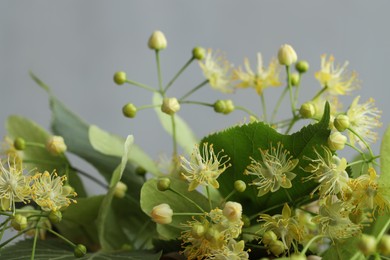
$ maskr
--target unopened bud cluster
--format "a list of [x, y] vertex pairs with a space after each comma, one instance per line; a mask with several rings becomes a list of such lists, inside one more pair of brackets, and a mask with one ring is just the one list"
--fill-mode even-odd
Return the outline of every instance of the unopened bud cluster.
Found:
[[218, 113], [228, 114], [232, 112], [235, 108], [232, 100], [219, 100], [214, 103], [214, 111]]
[[166, 114], [171, 115], [175, 114], [176, 112], [180, 110], [180, 105], [177, 99], [175, 98], [164, 98], [161, 107], [161, 111]]

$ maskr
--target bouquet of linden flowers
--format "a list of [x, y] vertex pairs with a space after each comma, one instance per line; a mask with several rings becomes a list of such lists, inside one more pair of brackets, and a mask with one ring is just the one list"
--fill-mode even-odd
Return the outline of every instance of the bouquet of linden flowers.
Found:
[[[338, 98], [351, 93], [360, 86], [356, 74], [347, 70], [348, 62], [338, 66], [333, 56], [322, 55], [321, 69], [313, 74], [319, 83], [319, 91], [313, 98], [302, 103], [298, 102], [299, 92], [309, 69], [308, 62], [300, 60], [291, 45], [282, 45], [268, 66], [263, 65], [262, 56], [258, 54], [258, 65], [254, 69], [246, 58], [243, 67], [233, 67], [221, 53], [197, 47], [193, 49], [191, 57], [167, 84], [163, 84], [160, 67], [160, 53], [168, 46], [163, 32], [155, 31], [147, 44], [155, 53], [157, 67], [158, 87], [151, 86], [129, 79], [124, 71], [115, 73], [114, 82], [119, 85], [128, 84], [150, 91], [153, 96], [152, 104], [137, 106], [132, 103], [124, 105], [122, 114], [132, 119], [143, 109], [154, 108], [164, 130], [172, 136], [173, 150], [168, 166], [162, 167], [134, 144], [132, 134], [124, 138], [109, 133], [94, 125], [87, 124], [56, 98], [46, 84], [31, 73], [32, 79], [48, 93], [52, 115], [52, 135], [29, 119], [19, 116], [12, 116], [5, 122], [8, 133], [2, 150], [0, 168], [0, 190], [1, 238], [7, 229], [18, 231], [8, 239], [1, 239], [0, 256], [5, 259], [16, 256], [28, 259], [123, 259], [369, 259], [390, 256], [390, 236], [386, 234], [390, 223], [390, 131], [386, 132], [382, 141], [380, 155], [375, 154], [369, 145], [377, 139], [376, 129], [380, 126], [380, 113], [372, 99], [365, 101], [356, 96], [348, 106], [342, 106]], [[239, 111], [251, 122], [232, 126], [198, 140], [183, 119], [179, 117], [180, 107], [188, 104], [206, 106], [222, 116]], [[259, 114], [228, 100], [217, 100], [214, 104], [188, 98], [206, 85], [228, 94], [243, 88], [252, 88], [260, 98]], [[199, 64], [205, 79], [180, 98], [171, 94], [171, 86], [194, 61]], [[105, 179], [104, 183], [71, 163], [65, 155], [69, 152], [92, 164]], [[88, 196], [80, 179], [81, 174], [107, 189], [104, 195]], [[280, 87], [280, 97], [270, 114], [266, 104], [265, 93], [269, 87]], [[276, 121], [280, 105], [288, 100], [292, 110], [284, 113], [285, 119]], [[340, 150], [351, 154], [352, 161], [338, 156]], [[306, 126], [292, 134], [297, 122]], [[13, 239], [24, 237], [15, 244]], [[285, 75], [286, 81], [281, 80], [281, 74]]]

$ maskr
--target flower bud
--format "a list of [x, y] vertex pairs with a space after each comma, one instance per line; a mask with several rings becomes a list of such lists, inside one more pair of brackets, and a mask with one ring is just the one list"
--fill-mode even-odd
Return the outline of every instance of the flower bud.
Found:
[[316, 111], [315, 107], [311, 102], [307, 102], [303, 104], [302, 104], [300, 109], [299, 111], [302, 117], [305, 118], [311, 118], [315, 115]]
[[347, 141], [347, 137], [343, 135], [339, 132], [335, 132], [331, 134], [328, 139], [328, 144], [329, 148], [333, 151], [340, 150], [344, 149], [346, 141]]
[[246, 189], [246, 185], [244, 181], [240, 180], [236, 180], [234, 183], [234, 187], [237, 192], [241, 192], [240, 193], [245, 191]]
[[280, 254], [284, 253], [285, 249], [286, 249], [285, 246], [282, 241], [278, 240], [274, 240], [276, 241], [272, 241], [269, 245], [269, 248], [270, 252], [274, 254], [275, 256], [279, 256]]
[[49, 214], [48, 219], [49, 217], [50, 222], [56, 224], [56, 223], [60, 223], [62, 219], [62, 213], [59, 211], [51, 211]]
[[228, 114], [234, 111], [235, 108], [232, 100], [225, 100], [225, 103], [226, 107], [224, 112], [222, 113], [227, 114]]
[[59, 155], [64, 153], [67, 149], [67, 147], [64, 141], [63, 137], [59, 136], [53, 136], [51, 137], [50, 137], [46, 144], [46, 147], [49, 152], [54, 155]]
[[297, 253], [291, 255], [290, 256], [289, 260], [307, 260], [306, 256], [305, 255], [301, 255]]
[[298, 86], [300, 81], [300, 77], [298, 73], [293, 73], [292, 75], [291, 73], [290, 81], [292, 86]]
[[214, 111], [218, 113], [224, 113], [225, 110], [226, 112], [226, 105], [224, 100], [219, 100], [215, 102], [214, 105]]
[[87, 251], [86, 247], [84, 245], [80, 244], [79, 244], [75, 246], [74, 251], [74, 256], [78, 258], [80, 258], [86, 255]]
[[151, 217], [154, 222], [161, 224], [168, 224], [172, 222], [172, 219], [173, 211], [168, 204], [164, 203], [163, 203], [153, 207], [151, 214]]
[[271, 242], [276, 241], [277, 241], [277, 237], [275, 233], [274, 232], [269, 230], [270, 231], [267, 231], [263, 234], [262, 241], [264, 245], [269, 245]]
[[20, 214], [16, 214], [12, 219], [11, 221], [11, 225], [15, 230], [20, 231], [25, 230], [23, 229], [27, 228], [28, 222], [26, 217]]
[[113, 78], [114, 82], [118, 85], [122, 85], [126, 82], [127, 78], [126, 73], [122, 71], [119, 71], [115, 73]]
[[194, 49], [193, 47], [192, 54], [194, 59], [199, 60], [203, 60], [206, 54], [206, 50], [204, 48], [200, 47], [195, 47]]
[[180, 110], [180, 105], [177, 99], [175, 98], [164, 98], [163, 101], [161, 108], [161, 111], [169, 115], [173, 115], [174, 114], [178, 111]]
[[165, 178], [160, 178], [157, 182], [157, 186], [158, 190], [163, 191], [165, 191], [169, 189], [170, 187], [171, 182], [169, 178], [163, 177]]
[[154, 32], [153, 32], [149, 39], [148, 43], [148, 47], [151, 49], [156, 50], [161, 50], [166, 48], [167, 46], [167, 41], [165, 35], [160, 31], [156, 31]]
[[206, 229], [204, 225], [200, 224], [194, 224], [192, 227], [191, 231], [191, 235], [195, 238], [201, 238], [206, 233]]
[[249, 227], [251, 226], [251, 222], [249, 217], [246, 215], [242, 215], [243, 227]]
[[127, 185], [121, 181], [119, 181], [115, 186], [114, 191], [114, 195], [116, 198], [120, 198], [120, 199], [125, 197], [127, 189], [128, 189]]
[[67, 196], [71, 194], [74, 194], [75, 192], [74, 188], [68, 185], [64, 185], [62, 188], [62, 195]]
[[278, 59], [280, 64], [283, 65], [289, 66], [297, 61], [297, 55], [295, 51], [292, 47], [291, 45], [285, 44], [281, 46], [278, 52]]
[[296, 70], [300, 73], [304, 73], [308, 71], [309, 69], [309, 63], [307, 61], [301, 60], [297, 62], [295, 66]]
[[129, 104], [124, 105], [122, 109], [123, 115], [126, 117], [130, 118], [134, 118], [136, 116], [137, 110], [137, 109], [134, 104], [131, 103], [127, 103]]
[[26, 146], [25, 140], [23, 138], [19, 137], [14, 140], [14, 144], [13, 144], [16, 150], [24, 150]]
[[237, 221], [241, 219], [242, 213], [242, 206], [241, 204], [236, 202], [228, 201], [225, 205], [223, 211], [223, 215], [230, 221]]
[[359, 240], [358, 244], [357, 245], [360, 250], [363, 254], [367, 256], [372, 254], [375, 253], [376, 249], [376, 242], [375, 237], [368, 235], [363, 234]]
[[208, 229], [205, 235], [206, 239], [213, 244], [214, 244], [218, 243], [222, 235], [216, 228], [215, 228], [212, 227]]
[[350, 124], [349, 117], [346, 115], [340, 114], [335, 118], [333, 123], [335, 128], [339, 131], [342, 132], [349, 128]]
[[378, 244], [377, 248], [380, 254], [387, 256], [389, 256], [390, 254], [390, 235], [386, 234], [380, 239], [380, 240]]
[[135, 173], [140, 176], [144, 176], [147, 172], [143, 167], [139, 166], [137, 168], [136, 166]]

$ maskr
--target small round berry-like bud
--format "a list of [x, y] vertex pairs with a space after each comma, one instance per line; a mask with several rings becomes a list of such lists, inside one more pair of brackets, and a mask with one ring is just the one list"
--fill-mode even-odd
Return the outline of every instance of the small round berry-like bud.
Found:
[[206, 229], [204, 225], [200, 224], [194, 224], [192, 227], [191, 231], [191, 235], [195, 238], [201, 238], [206, 233]]
[[62, 219], [62, 213], [59, 211], [51, 211], [49, 214], [48, 219], [49, 217], [50, 222], [56, 224], [56, 223], [60, 223]]
[[226, 109], [226, 105], [224, 100], [219, 100], [215, 102], [214, 105], [214, 111], [218, 113], [224, 113], [224, 112]]
[[240, 193], [245, 191], [246, 189], [246, 183], [244, 181], [240, 180], [236, 180], [234, 183], [234, 188], [237, 192], [241, 192]]
[[343, 135], [339, 132], [335, 132], [331, 134], [328, 139], [328, 144], [329, 148], [333, 151], [340, 150], [344, 149], [346, 141], [347, 141], [347, 137]]
[[120, 198], [120, 199], [125, 197], [127, 189], [128, 189], [127, 185], [121, 181], [119, 181], [115, 186], [114, 191], [114, 195], [116, 198]]
[[242, 215], [243, 226], [245, 227], [249, 227], [251, 226], [251, 222], [249, 217], [246, 215]]
[[380, 239], [380, 240], [377, 246], [377, 248], [380, 254], [387, 256], [389, 256], [390, 254], [390, 235], [386, 234]]
[[180, 105], [177, 99], [175, 98], [164, 98], [163, 101], [161, 108], [161, 111], [169, 115], [173, 115], [174, 114], [178, 111], [180, 110]]
[[49, 152], [54, 155], [59, 155], [64, 153], [67, 149], [67, 147], [62, 136], [51, 136], [48, 140], [46, 144], [46, 147]]
[[341, 114], [337, 116], [336, 117], [333, 123], [336, 129], [341, 132], [345, 131], [350, 125], [349, 117], [346, 115]]
[[12, 219], [11, 221], [11, 225], [15, 230], [20, 231], [25, 230], [23, 229], [27, 228], [28, 222], [26, 217], [20, 214], [16, 214]]
[[316, 111], [315, 107], [311, 102], [307, 102], [303, 104], [302, 104], [300, 109], [299, 111], [302, 117], [305, 118], [311, 118], [315, 115]]
[[271, 242], [276, 241], [277, 241], [277, 237], [275, 233], [274, 232], [269, 230], [270, 231], [267, 231], [263, 234], [262, 241], [264, 245], [269, 245]]
[[301, 60], [297, 62], [295, 66], [296, 70], [300, 73], [304, 73], [308, 71], [309, 69], [309, 63], [307, 61]]
[[376, 241], [375, 237], [368, 235], [363, 234], [359, 240], [358, 244], [357, 245], [360, 250], [363, 254], [367, 256], [372, 254], [375, 253], [376, 249]]
[[280, 64], [283, 65], [289, 66], [297, 61], [297, 55], [295, 51], [292, 47], [291, 45], [285, 44], [281, 46], [278, 52], [278, 59]]
[[127, 78], [126, 73], [122, 71], [119, 71], [115, 73], [113, 77], [114, 82], [118, 85], [122, 85], [126, 82]]
[[151, 214], [151, 217], [154, 222], [161, 224], [168, 224], [172, 222], [173, 211], [169, 205], [165, 203], [163, 203], [153, 207]]
[[74, 194], [75, 192], [74, 188], [68, 185], [64, 185], [62, 188], [62, 195], [69, 196], [67, 195]]
[[241, 204], [236, 202], [228, 201], [225, 205], [223, 211], [223, 215], [230, 221], [236, 221], [241, 219], [242, 213], [242, 206]]
[[80, 244], [79, 244], [75, 246], [74, 251], [74, 256], [78, 258], [80, 258], [86, 255], [87, 251], [86, 247], [84, 245]]
[[130, 103], [129, 103], [125, 105], [124, 105], [122, 109], [123, 115], [129, 118], [134, 118], [136, 116], [137, 110], [137, 109], [134, 104]]
[[224, 112], [222, 113], [227, 114], [228, 114], [234, 111], [235, 107], [232, 100], [225, 100], [225, 103], [226, 107]]
[[161, 50], [166, 48], [167, 46], [167, 41], [165, 35], [160, 31], [157, 31], [153, 32], [148, 41], [148, 46], [150, 49], [157, 50]]
[[158, 190], [163, 191], [165, 191], [169, 189], [170, 188], [171, 180], [169, 178], [165, 177], [161, 178], [157, 181], [157, 186]]
[[206, 54], [206, 50], [204, 48], [200, 47], [197, 47], [193, 48], [192, 52], [193, 58], [199, 60], [203, 60]]
[[276, 241], [272, 241], [269, 245], [269, 250], [276, 256], [278, 256], [283, 253], [286, 249], [282, 241], [278, 240], [274, 240]]
[[137, 168], [136, 166], [135, 173], [140, 176], [145, 176], [145, 175], [147, 172], [143, 167], [139, 166]]
[[24, 150], [26, 146], [26, 143], [24, 139], [20, 137], [19, 137], [14, 140], [14, 144], [13, 144], [16, 150]]
[[206, 239], [212, 243], [218, 243], [222, 235], [221, 234], [216, 228], [211, 227], [211, 228], [208, 229], [205, 235]]
[[300, 75], [298, 73], [295, 73], [291, 74], [291, 76], [290, 81], [292, 86], [298, 86], [300, 81]]

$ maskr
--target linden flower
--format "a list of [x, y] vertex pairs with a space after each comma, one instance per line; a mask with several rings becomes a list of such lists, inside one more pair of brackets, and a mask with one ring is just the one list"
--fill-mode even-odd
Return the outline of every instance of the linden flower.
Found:
[[4, 165], [2, 160], [0, 160], [0, 206], [2, 210], [8, 210], [15, 209], [15, 202], [25, 202], [30, 198], [31, 190], [29, 184], [29, 179], [25, 176], [23, 174], [21, 167], [15, 162], [16, 158], [14, 156], [14, 163], [10, 162], [10, 158], [9, 157], [7, 163], [8, 164]]
[[212, 255], [208, 258], [206, 259], [225, 260], [245, 260], [249, 259], [249, 255], [247, 251], [244, 251], [245, 244], [246, 243], [242, 240], [238, 242], [234, 239], [230, 239], [228, 243], [223, 249], [214, 251], [211, 252]]
[[241, 67], [233, 71], [233, 80], [237, 80], [241, 81], [235, 86], [238, 88], [246, 88], [251, 87], [255, 89], [260, 96], [264, 89], [271, 86], [274, 87], [280, 86], [282, 84], [279, 79], [280, 67], [276, 59], [272, 59], [267, 70], [263, 66], [262, 56], [258, 52], [257, 59], [258, 57], [257, 71], [252, 71], [248, 59], [244, 59], [244, 66], [246, 71], [242, 70]]
[[262, 159], [261, 163], [251, 158], [251, 164], [247, 168], [244, 174], [249, 175], [253, 175], [257, 177], [250, 185], [257, 186], [258, 192], [259, 197], [264, 195], [270, 191], [273, 192], [277, 191], [280, 187], [285, 188], [291, 188], [292, 186], [291, 180], [295, 178], [296, 174], [290, 172], [295, 168], [298, 163], [299, 159], [292, 159], [292, 156], [289, 156], [290, 153], [284, 149], [282, 144], [279, 142], [276, 148], [271, 146], [270, 150], [263, 150], [259, 149], [261, 154]]
[[45, 211], [55, 211], [60, 210], [69, 206], [72, 202], [76, 203], [76, 201], [68, 197], [72, 196], [73, 197], [77, 195], [75, 192], [68, 192], [68, 189], [64, 189], [63, 183], [66, 179], [66, 176], [58, 176], [55, 172], [51, 174], [46, 171], [43, 173], [38, 173], [33, 177], [32, 192], [32, 199]]
[[198, 185], [202, 185], [206, 186], [210, 185], [217, 189], [219, 186], [217, 179], [226, 169], [232, 165], [226, 163], [231, 159], [226, 155], [220, 156], [220, 154], [223, 150], [216, 154], [214, 152], [213, 145], [208, 145], [208, 143], [203, 143], [203, 148], [201, 153], [198, 145], [195, 145], [193, 152], [189, 161], [182, 156], [180, 158], [182, 162], [181, 164], [184, 171], [182, 175], [186, 180], [190, 182], [188, 190], [191, 191], [195, 189]]
[[325, 197], [329, 195], [336, 195], [340, 193], [344, 196], [343, 192], [349, 190], [348, 182], [349, 178], [347, 173], [345, 170], [347, 166], [347, 162], [345, 158], [340, 158], [332, 154], [328, 147], [322, 145], [323, 151], [323, 155], [321, 155], [315, 148], [314, 151], [317, 156], [318, 157], [314, 159], [305, 157], [306, 160], [311, 160], [311, 162], [304, 170], [313, 174], [303, 179], [306, 180], [314, 180], [320, 184], [312, 191], [311, 195], [313, 195], [318, 189], [320, 193], [320, 197]]
[[5, 137], [3, 142], [1, 145], [0, 155], [9, 158], [8, 161], [10, 164], [16, 167], [21, 170], [22, 170], [22, 160], [23, 152], [16, 149], [14, 145], [14, 141], [9, 138], [10, 137]]
[[338, 65], [335, 69], [334, 62], [334, 57], [331, 55], [328, 60], [325, 54], [321, 56], [321, 70], [315, 73], [315, 77], [326, 90], [327, 90], [329, 94], [334, 95], [346, 95], [351, 93], [351, 92], [359, 87], [357, 80], [357, 75], [355, 72], [349, 73], [345, 70], [348, 65], [348, 61], [345, 62], [343, 66]]
[[215, 89], [225, 93], [229, 93], [233, 92], [233, 88], [231, 82], [230, 71], [232, 66], [226, 59], [225, 57], [221, 55], [218, 51], [214, 53], [211, 49], [208, 49], [205, 58], [198, 62], [205, 76], [208, 80], [211, 87]]
[[[358, 104], [360, 97], [361, 96], [357, 96], [353, 101], [350, 107], [347, 112], [348, 117], [350, 122], [350, 128], [357, 134], [366, 141], [370, 143], [375, 142], [379, 135], [371, 130], [377, 128], [382, 125], [379, 120], [381, 115], [381, 111], [376, 108], [373, 98], [362, 104]], [[349, 136], [351, 144], [353, 145], [357, 142], [362, 148], [366, 148], [364, 142], [357, 137], [353, 132], [349, 132]]]

